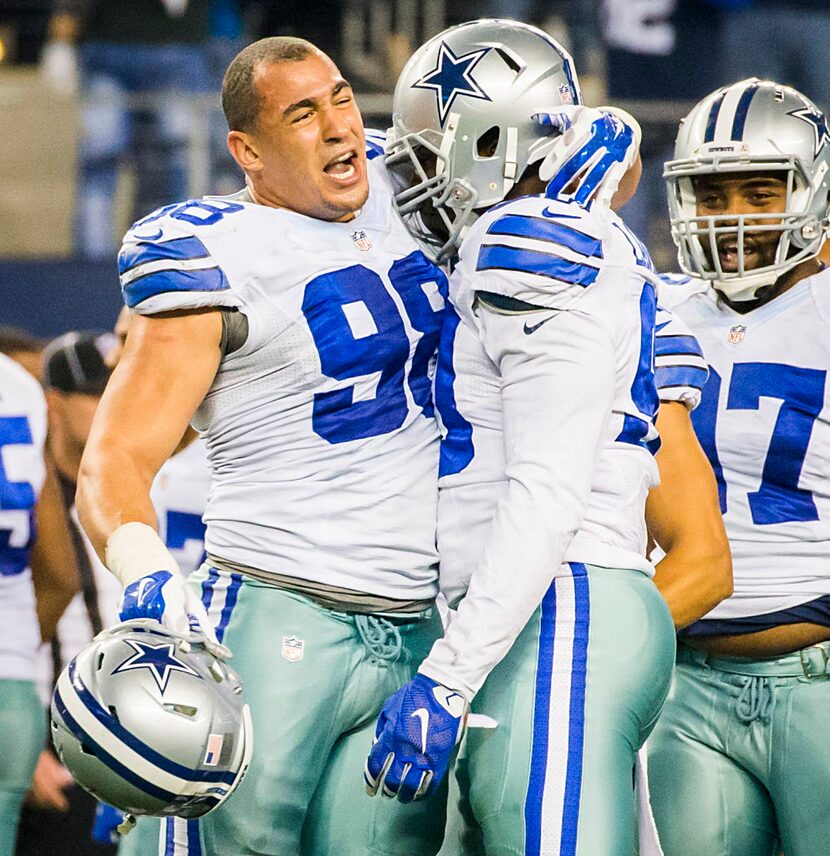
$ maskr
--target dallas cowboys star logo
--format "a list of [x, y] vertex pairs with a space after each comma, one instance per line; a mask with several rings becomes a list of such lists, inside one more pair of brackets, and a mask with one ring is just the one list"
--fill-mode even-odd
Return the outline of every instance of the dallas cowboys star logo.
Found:
[[175, 657], [173, 653], [174, 643], [164, 643], [157, 645], [129, 640], [125, 640], [136, 652], [114, 669], [112, 674], [129, 671], [146, 669], [150, 671], [158, 686], [159, 690], [162, 695], [167, 687], [172, 672], [180, 672], [200, 677], [194, 669], [184, 662]]
[[472, 73], [478, 63], [491, 48], [486, 48], [468, 53], [457, 57], [448, 45], [442, 41], [439, 47], [437, 64], [435, 68], [413, 84], [413, 88], [430, 89], [436, 93], [440, 123], [442, 127], [456, 98], [461, 95], [483, 100], [491, 100], [473, 78]]
[[807, 122], [811, 125], [815, 136], [814, 147], [814, 157], [817, 157], [822, 148], [826, 143], [830, 143], [830, 136], [825, 118], [822, 114], [812, 106], [806, 106], [798, 110], [790, 111], [788, 114]]

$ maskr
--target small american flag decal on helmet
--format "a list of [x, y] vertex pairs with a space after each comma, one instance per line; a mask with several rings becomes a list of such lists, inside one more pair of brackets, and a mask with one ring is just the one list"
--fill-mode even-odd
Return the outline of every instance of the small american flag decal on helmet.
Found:
[[216, 766], [219, 761], [224, 739], [223, 735], [215, 734], [210, 734], [208, 739], [206, 752], [204, 762], [204, 766]]

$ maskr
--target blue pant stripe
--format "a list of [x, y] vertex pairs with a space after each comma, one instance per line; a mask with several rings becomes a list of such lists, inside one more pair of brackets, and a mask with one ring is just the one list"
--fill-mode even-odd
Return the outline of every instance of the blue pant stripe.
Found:
[[187, 856], [202, 856], [202, 850], [199, 832], [199, 821], [195, 820], [187, 820]]
[[215, 590], [215, 585], [219, 578], [219, 572], [214, 568], [210, 568], [208, 576], [202, 583], [201, 587], [202, 591], [201, 598], [203, 605], [209, 614]]
[[553, 650], [556, 613], [556, 602], [555, 583], [552, 583], [543, 599], [541, 607], [539, 647], [538, 651], [531, 763], [528, 790], [525, 805], [525, 835], [527, 856], [539, 856], [541, 847], [542, 805], [544, 793], [548, 750], [549, 726], [549, 709], [552, 684]]
[[175, 820], [171, 816], [164, 819], [166, 833], [165, 836], [165, 847], [164, 856], [175, 856]]
[[572, 856], [576, 853], [582, 777], [588, 637], [589, 629], [589, 584], [585, 565], [571, 562], [574, 588], [575, 616], [568, 743], [568, 755], [560, 852], [560, 856]]
[[217, 626], [216, 631], [217, 637], [220, 642], [222, 641], [233, 611], [237, 601], [242, 582], [242, 575], [238, 573], [231, 573], [231, 582], [227, 590], [225, 604], [222, 610], [220, 620]]

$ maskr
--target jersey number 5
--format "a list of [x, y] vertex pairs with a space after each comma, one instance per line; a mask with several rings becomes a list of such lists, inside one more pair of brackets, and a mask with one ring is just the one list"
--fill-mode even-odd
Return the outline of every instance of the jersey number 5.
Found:
[[31, 538], [33, 509], [35, 504], [35, 490], [29, 482], [10, 481], [2, 461], [2, 447], [12, 445], [31, 445], [33, 441], [29, 423], [25, 415], [12, 417], [0, 417], [0, 576], [12, 576], [23, 572], [28, 564], [28, 549]]
[[401, 301], [412, 327], [422, 334], [412, 354], [410, 340], [395, 301], [378, 273], [360, 264], [317, 276], [306, 285], [302, 308], [319, 354], [323, 374], [337, 381], [355, 380], [353, 384], [314, 395], [313, 430], [331, 444], [383, 435], [403, 426], [409, 408], [404, 383], [408, 384], [412, 399], [427, 417], [433, 414], [429, 369], [437, 347], [447, 290], [447, 277], [419, 251], [393, 263], [387, 277]]
[[[747, 495], [753, 523], [757, 525], [818, 520], [818, 512], [812, 494], [798, 486], [814, 423], [824, 405], [826, 371], [802, 368], [772, 363], [736, 363], [733, 368], [726, 406], [726, 410], [758, 410], [761, 398], [767, 397], [782, 400], [765, 459], [759, 489]], [[722, 379], [711, 366], [709, 378], [704, 388], [701, 403], [692, 416], [696, 432], [714, 470], [717, 481], [722, 514], [727, 512], [726, 485], [716, 443], [716, 430]]]

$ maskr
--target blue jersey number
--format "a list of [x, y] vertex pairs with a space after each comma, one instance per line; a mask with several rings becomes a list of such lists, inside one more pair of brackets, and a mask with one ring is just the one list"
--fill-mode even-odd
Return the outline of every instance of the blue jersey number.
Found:
[[[814, 423], [824, 405], [826, 371], [802, 368], [773, 363], [740, 363], [734, 365], [726, 405], [726, 410], [758, 410], [761, 397], [779, 399], [781, 404], [764, 463], [760, 488], [747, 496], [753, 523], [761, 525], [789, 522], [818, 520], [818, 513], [812, 493], [798, 486]], [[718, 483], [722, 513], [727, 511], [725, 482], [715, 442], [718, 405], [722, 379], [710, 367], [710, 378], [704, 389], [701, 405], [693, 416], [696, 431], [714, 469]]]
[[[363, 384], [356, 383], [336, 390], [314, 394], [313, 425], [315, 433], [333, 444], [387, 434], [403, 425], [408, 411], [405, 383], [406, 367], [410, 357], [410, 340], [395, 301], [376, 272], [360, 264], [316, 277], [306, 287], [302, 308], [318, 350], [323, 374], [338, 381], [363, 379]], [[388, 278], [403, 303], [412, 327], [422, 334], [413, 354], [408, 383], [413, 400], [428, 416], [432, 415], [429, 368], [437, 346], [442, 313], [447, 291], [446, 276], [419, 251], [392, 264]]]
[[25, 523], [27, 531], [24, 537], [15, 540], [27, 542], [22, 546], [11, 546], [10, 542], [15, 530], [0, 527], [0, 576], [12, 576], [23, 572], [27, 566], [29, 549], [31, 538], [35, 492], [32, 483], [10, 481], [4, 467], [2, 457], [2, 447], [9, 445], [31, 445], [33, 441], [28, 419], [22, 415], [13, 417], [0, 417], [0, 511], [29, 511], [29, 516]]

